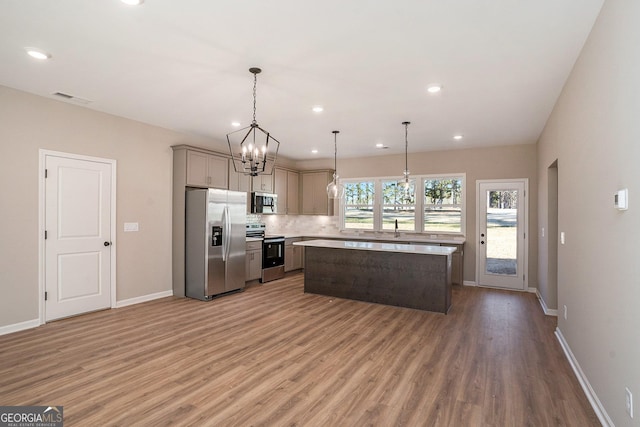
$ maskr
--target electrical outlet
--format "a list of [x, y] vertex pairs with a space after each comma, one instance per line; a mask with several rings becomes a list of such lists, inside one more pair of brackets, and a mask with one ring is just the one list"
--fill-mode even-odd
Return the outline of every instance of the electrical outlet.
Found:
[[625, 388], [625, 404], [626, 412], [629, 414], [630, 418], [633, 418], [633, 397], [631, 391], [627, 388]]
[[541, 229], [541, 237], [544, 238], [545, 236], [545, 229], [543, 226]]
[[565, 304], [563, 307], [563, 316], [566, 321], [567, 319], [567, 307]]
[[124, 232], [135, 232], [139, 231], [139, 224], [136, 222], [132, 223], [124, 223]]

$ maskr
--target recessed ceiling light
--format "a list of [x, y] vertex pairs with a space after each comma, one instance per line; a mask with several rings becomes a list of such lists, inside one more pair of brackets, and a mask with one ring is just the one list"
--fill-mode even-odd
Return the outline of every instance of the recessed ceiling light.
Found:
[[133, 6], [140, 5], [145, 1], [143, 0], [121, 0], [122, 3]]
[[231, 125], [234, 127], [238, 127], [242, 124], [240, 122], [234, 121], [230, 123], [232, 124]]
[[461, 140], [463, 139], [463, 135], [457, 134], [458, 135], [454, 135], [453, 138], [455, 140]]
[[321, 106], [319, 105], [317, 105], [312, 108], [313, 112], [318, 113], [322, 112], [325, 109]]
[[51, 58], [51, 54], [50, 54], [39, 49], [35, 48], [27, 47], [29, 48], [25, 48], [28, 55], [35, 59], [44, 60]]
[[432, 94], [434, 94], [438, 93], [442, 90], [442, 86], [439, 84], [432, 84], [427, 87], [427, 91]]
[[314, 154], [317, 154], [318, 152], [318, 150], [317, 149], [313, 149], [311, 152]]

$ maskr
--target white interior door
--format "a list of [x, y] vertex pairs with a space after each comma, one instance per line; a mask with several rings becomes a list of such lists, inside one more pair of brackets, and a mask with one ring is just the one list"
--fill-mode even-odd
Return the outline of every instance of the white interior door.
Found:
[[479, 286], [495, 287], [521, 290], [525, 290], [526, 268], [526, 248], [525, 243], [527, 226], [526, 209], [527, 204], [526, 195], [526, 180], [516, 180], [514, 181], [478, 181], [477, 195], [478, 199], [477, 256], [478, 273], [477, 282]]
[[45, 156], [45, 227], [46, 231], [45, 248], [45, 317], [47, 321], [111, 307], [111, 227], [112, 175], [113, 163], [50, 155]]

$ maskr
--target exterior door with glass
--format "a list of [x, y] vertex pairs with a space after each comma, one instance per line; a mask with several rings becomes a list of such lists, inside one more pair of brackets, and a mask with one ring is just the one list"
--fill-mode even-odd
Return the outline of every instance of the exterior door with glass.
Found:
[[482, 286], [522, 290], [526, 290], [526, 258], [527, 204], [526, 190], [528, 184], [527, 180], [515, 180], [511, 181], [477, 181], [477, 216], [478, 220], [477, 233], [477, 285]]

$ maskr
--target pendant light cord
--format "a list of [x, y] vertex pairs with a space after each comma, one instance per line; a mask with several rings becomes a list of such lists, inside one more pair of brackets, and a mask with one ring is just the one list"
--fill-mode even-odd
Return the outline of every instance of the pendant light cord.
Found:
[[257, 87], [257, 73], [254, 73], [254, 78], [253, 97], [253, 124], [256, 124], [256, 107]]
[[408, 167], [408, 125], [411, 123], [408, 121], [406, 121], [402, 123], [405, 127], [405, 169], [404, 174], [405, 178], [405, 182], [408, 183], [408, 178], [409, 174]]
[[405, 172], [408, 171], [408, 124], [410, 123], [406, 122], [405, 123]]
[[337, 173], [337, 133], [334, 133], [334, 174]]
[[332, 131], [334, 135], [334, 183], [337, 183], [337, 134], [340, 132], [336, 130]]

